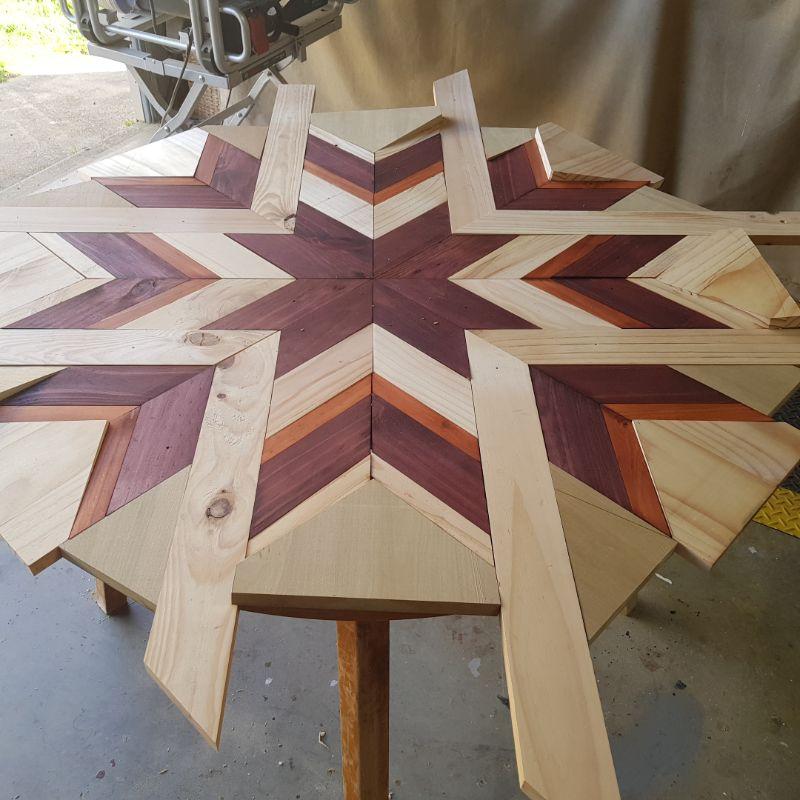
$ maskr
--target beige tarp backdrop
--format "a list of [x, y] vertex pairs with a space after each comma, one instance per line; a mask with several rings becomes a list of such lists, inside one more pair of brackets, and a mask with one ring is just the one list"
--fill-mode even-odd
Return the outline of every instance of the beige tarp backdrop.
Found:
[[666, 177], [665, 190], [716, 209], [800, 210], [800, 0], [510, 0], [362, 0], [344, 9], [342, 31], [308, 48], [309, 62], [288, 68], [286, 76], [291, 81], [317, 84], [316, 111], [432, 105], [432, 80], [463, 68], [469, 69], [482, 123], [526, 127], [550, 120], [629, 157]]

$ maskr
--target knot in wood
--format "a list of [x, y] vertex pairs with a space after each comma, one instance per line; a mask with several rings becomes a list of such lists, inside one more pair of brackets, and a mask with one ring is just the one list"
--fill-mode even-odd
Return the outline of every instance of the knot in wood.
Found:
[[187, 340], [190, 344], [198, 346], [209, 346], [218, 344], [220, 340], [218, 335], [205, 331], [193, 331], [187, 336]]
[[228, 499], [223, 497], [219, 497], [212, 502], [206, 510], [206, 517], [210, 518], [221, 519], [228, 515], [232, 509], [232, 505]]

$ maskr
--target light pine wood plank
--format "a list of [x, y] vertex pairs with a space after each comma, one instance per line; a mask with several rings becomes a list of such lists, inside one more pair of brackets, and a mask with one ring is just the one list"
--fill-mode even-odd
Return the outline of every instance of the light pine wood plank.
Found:
[[180, 506], [191, 467], [186, 467], [61, 545], [61, 553], [67, 559], [150, 610], [155, 610]]
[[374, 228], [372, 236], [378, 238], [394, 230], [447, 201], [448, 196], [445, 188], [444, 175], [440, 172], [401, 192], [378, 204], [374, 208]]
[[470, 384], [467, 379], [378, 326], [373, 324], [373, 371], [471, 434], [476, 435], [476, 431]]
[[672, 534], [684, 553], [708, 568], [717, 561], [779, 483], [800, 459], [800, 431], [784, 423], [774, 422], [747, 422], [651, 421], [633, 422]]
[[372, 369], [372, 326], [368, 326], [283, 375], [275, 381], [267, 435], [271, 436], [311, 411], [370, 373]]
[[222, 278], [275, 279], [292, 279], [292, 276], [270, 262], [262, 258], [222, 233], [173, 233], [159, 234], [160, 238]]
[[82, 279], [61, 289], [18, 307], [0, 317], [0, 328], [26, 318], [41, 311], [59, 304], [92, 290], [108, 282], [112, 277], [102, 279]]
[[656, 187], [660, 186], [664, 179], [660, 176], [553, 123], [546, 123], [537, 127], [535, 137], [549, 181], [592, 181], [601, 180], [645, 181]]
[[494, 614], [500, 609], [494, 568], [376, 481], [371, 481], [238, 565], [233, 587], [233, 603], [250, 608], [295, 609], [433, 614]]
[[36, 574], [59, 558], [59, 547], [68, 537], [107, 425], [103, 419], [76, 422], [18, 422], [0, 423], [0, 460], [4, 466], [0, 474], [0, 494], [4, 498], [3, 509], [0, 513], [0, 533], [22, 561]]
[[96, 330], [60, 329], [56, 332], [45, 329], [0, 329], [0, 358], [5, 365], [14, 366], [51, 365], [56, 366], [93, 365], [213, 365], [258, 342], [270, 335], [270, 331], [213, 331], [187, 330], [182, 331]]
[[752, 364], [775, 365], [800, 364], [800, 332], [767, 330], [740, 331], [734, 330], [607, 330], [595, 329], [591, 331], [562, 331], [554, 332], [537, 330], [503, 331], [480, 331], [480, 337], [527, 363], [550, 364], [662, 364], [679, 363], [691, 365]]
[[620, 798], [578, 598], [547, 457], [529, 372], [524, 364], [468, 332], [467, 337], [483, 467], [501, 601], [501, 627], [520, 786], [529, 797], [553, 800], [580, 798]]
[[230, 125], [203, 125], [202, 130], [211, 135], [226, 142], [258, 159], [262, 156], [267, 133], [267, 126], [245, 125], [234, 126]]
[[[105, 206], [128, 207], [133, 205], [119, 195], [94, 180], [79, 180], [78, 182], [58, 188], [39, 190], [25, 197], [25, 205], [38, 206], [67, 206], [92, 207]], [[16, 205], [17, 203], [8, 203], [4, 202], [3, 205]]]
[[229, 314], [289, 284], [293, 279], [223, 279], [203, 285], [200, 289], [123, 325], [123, 329], [145, 329], [176, 330], [199, 329], [211, 324]]
[[532, 140], [534, 131], [529, 128], [489, 127], [481, 126], [481, 132], [486, 158], [490, 159]]
[[111, 280], [113, 276], [106, 270], [97, 264], [81, 251], [65, 239], [56, 233], [38, 232], [30, 235], [41, 244], [86, 278]]
[[21, 367], [1, 366], [0, 371], [0, 400], [3, 400], [23, 390], [60, 371], [61, 367], [41, 367], [37, 366]]
[[254, 212], [290, 234], [294, 229], [294, 222], [300, 190], [306, 144], [314, 96], [314, 86], [298, 84], [279, 86], [267, 135], [251, 207]]
[[453, 279], [454, 283], [496, 305], [542, 328], [560, 328], [573, 329], [577, 327], [615, 328], [612, 324], [537, 288], [533, 285], [519, 280], [507, 279], [481, 280], [459, 280]]
[[0, 207], [0, 232], [26, 231], [31, 233], [48, 232], [118, 232], [129, 233], [142, 232], [165, 233], [196, 232], [289, 234], [290, 230], [251, 210], [208, 208], [124, 208], [108, 207], [86, 208], [64, 207], [20, 207], [8, 208]]
[[149, 673], [211, 744], [218, 747], [238, 612], [229, 598], [237, 563], [245, 557], [277, 355], [279, 335], [275, 334], [217, 365], [187, 485], [182, 499], [144, 660]]
[[378, 481], [411, 506], [421, 513], [456, 540], [474, 552], [482, 559], [490, 564], [494, 563], [490, 536], [445, 503], [378, 456], [371, 454], [371, 476]]
[[706, 211], [703, 207], [649, 186], [643, 186], [615, 203], [610, 208], [616, 211], [645, 211], [686, 212], [690, 213]]
[[743, 365], [702, 365], [672, 364], [672, 368], [721, 392], [737, 401], [768, 415], [772, 415], [800, 385], [800, 369], [793, 366]]
[[366, 457], [307, 499], [302, 502], [274, 523], [250, 539], [247, 550], [248, 557], [259, 551], [314, 517], [358, 488], [370, 479], [370, 458]]
[[303, 174], [299, 200], [367, 237], [373, 238], [373, 207], [371, 203], [348, 192], [344, 189], [329, 182], [307, 170]]

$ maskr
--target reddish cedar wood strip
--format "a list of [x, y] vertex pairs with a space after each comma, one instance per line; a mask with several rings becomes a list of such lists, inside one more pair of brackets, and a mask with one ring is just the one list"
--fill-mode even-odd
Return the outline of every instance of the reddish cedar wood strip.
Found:
[[198, 291], [214, 281], [208, 280], [186, 280], [158, 294], [89, 326], [96, 329], [113, 329], [118, 328], [153, 311], [166, 306], [181, 298]]
[[743, 421], [770, 422], [772, 418], [746, 406], [735, 402], [674, 404], [666, 402], [642, 404], [635, 403], [609, 404], [606, 408], [627, 419], [731, 421]]
[[95, 288], [8, 325], [7, 328], [27, 329], [42, 328], [63, 329], [92, 327], [103, 320], [177, 287], [186, 280], [182, 275], [178, 278], [165, 278], [153, 279], [127, 278], [109, 281]]
[[534, 178], [533, 170], [524, 146], [518, 146], [488, 161], [488, 166], [492, 190], [497, 209], [504, 208], [510, 203], [536, 189], [536, 182]]
[[360, 158], [314, 136], [309, 134], [306, 148], [305, 159], [323, 168], [329, 172], [339, 176], [367, 191], [374, 192], [374, 165]]
[[257, 534], [367, 456], [370, 450], [370, 397], [365, 398], [263, 464], [260, 472], [250, 532], [251, 537]]
[[209, 134], [206, 139], [202, 152], [195, 171], [195, 177], [204, 183], [210, 184], [215, 170], [217, 162], [225, 142], [217, 137]]
[[101, 446], [70, 533], [70, 539], [101, 519], [106, 515], [113, 493], [134, 429], [139, 410], [135, 408], [110, 420]]
[[629, 499], [631, 511], [664, 533], [670, 536], [670, 530], [653, 483], [632, 422], [604, 408], [603, 415]]
[[214, 372], [214, 368], [206, 368], [192, 377], [144, 404], [140, 410], [132, 437], [107, 511], [111, 513], [190, 464], [193, 458]]
[[735, 401], [720, 392], [685, 375], [667, 366], [659, 365], [540, 365], [536, 369], [600, 403], [668, 403], [673, 404], [696, 403], [734, 403]]
[[548, 261], [532, 270], [528, 275], [523, 276], [527, 279], [540, 278], [549, 278], [559, 275], [564, 268], [587, 255], [604, 243], [613, 238], [609, 235], [590, 235], [582, 238], [577, 242], [559, 253]]
[[642, 329], [650, 327], [645, 323], [625, 314], [575, 290], [564, 282], [550, 279], [526, 279], [527, 283], [595, 316], [618, 327], [629, 329], [637, 328]]
[[652, 292], [640, 285], [627, 280], [575, 278], [557, 280], [569, 288], [607, 306], [641, 321], [650, 327], [660, 329], [686, 328], [693, 329], [720, 329], [728, 326]]
[[177, 269], [188, 278], [197, 279], [218, 279], [217, 275], [189, 257], [184, 253], [154, 234], [142, 233], [131, 233], [130, 238], [147, 248], [151, 252]]
[[234, 201], [238, 207], [250, 208], [252, 201], [260, 165], [260, 161], [249, 154], [229, 143], [225, 142], [222, 146], [210, 184], [212, 188]]
[[80, 421], [85, 420], [110, 420], [135, 409], [128, 406], [94, 406], [0, 406], [0, 422]]
[[374, 193], [379, 194], [393, 186], [406, 180], [423, 170], [439, 165], [437, 172], [443, 169], [441, 165], [443, 157], [442, 151], [441, 138], [438, 133], [428, 138], [375, 163], [374, 172]]
[[374, 247], [375, 277], [398, 277], [447, 278], [512, 240], [514, 236], [472, 235], [451, 235], [448, 207], [445, 203], [375, 240]]
[[597, 403], [531, 366], [531, 376], [549, 461], [626, 508], [630, 508], [628, 497], [604, 420], [601, 408]]
[[331, 184], [340, 188], [367, 203], [373, 204], [375, 196], [372, 191], [365, 189], [311, 161], [304, 160], [304, 171], [322, 179]]
[[278, 330], [282, 331], [275, 376], [276, 378], [349, 336], [372, 322], [372, 282], [364, 280], [297, 280], [205, 327], [212, 329], [257, 329]]
[[524, 145], [534, 176], [535, 182], [537, 186], [544, 186], [549, 182], [546, 170], [543, 162], [541, 153], [535, 139], [531, 139]]
[[372, 449], [374, 453], [444, 502], [457, 512], [489, 534], [490, 530], [481, 464], [429, 430], [379, 397], [373, 396]]
[[104, 186], [135, 206], [141, 208], [234, 208], [241, 207], [237, 202], [194, 178], [189, 179], [162, 177], [149, 177], [130, 180], [98, 179]]
[[436, 412], [376, 373], [373, 377], [373, 393], [387, 402], [475, 460], [480, 461], [480, 455], [477, 438], [465, 431], [459, 426]]
[[643, 235], [639, 236], [620, 235], [611, 237], [582, 257], [575, 260], [560, 271], [558, 277], [617, 278], [625, 278], [681, 240], [680, 236]]
[[433, 319], [439, 321], [446, 320], [463, 329], [533, 329], [537, 326], [455, 284], [448, 280], [431, 280], [409, 279], [396, 280], [386, 279], [379, 283], [390, 288], [430, 311]]
[[372, 240], [301, 202], [299, 202], [294, 234], [290, 236], [278, 236], [266, 234], [230, 234], [231, 238], [297, 278], [353, 278], [372, 277]]
[[183, 274], [173, 266], [153, 253], [126, 234], [114, 233], [65, 233], [59, 235], [116, 278], [184, 278]]
[[203, 369], [193, 366], [81, 366], [67, 368], [22, 392], [8, 398], [0, 404], [12, 406], [31, 405], [51, 406], [64, 405], [86, 405], [129, 406], [140, 405], [194, 376]]
[[262, 462], [271, 459], [371, 394], [371, 376], [367, 375], [296, 421], [265, 440], [261, 458]]
[[436, 175], [443, 172], [443, 165], [440, 161], [426, 167], [396, 183], [373, 195], [373, 204], [377, 205]]
[[417, 349], [425, 353], [451, 369], [466, 377], [470, 376], [464, 329], [445, 320], [437, 320], [435, 315], [425, 308], [403, 296], [383, 281], [376, 281], [373, 290], [373, 318], [374, 322]]

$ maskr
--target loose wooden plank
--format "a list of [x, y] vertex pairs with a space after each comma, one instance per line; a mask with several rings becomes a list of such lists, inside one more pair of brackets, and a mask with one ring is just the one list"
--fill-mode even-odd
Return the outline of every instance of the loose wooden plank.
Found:
[[20, 392], [59, 372], [62, 368], [56, 367], [23, 367], [1, 366], [0, 371], [0, 401]]
[[96, 579], [95, 599], [99, 607], [106, 615], [111, 616], [123, 613], [127, 608], [128, 604], [127, 597], [122, 593], [99, 579]]
[[103, 232], [204, 233], [212, 232], [229, 233], [248, 233], [289, 234], [292, 230], [248, 209], [188, 208], [135, 208], [100, 207], [91, 209], [70, 207], [0, 207], [0, 232], [26, 231], [34, 233], [45, 232]]
[[213, 365], [260, 341], [270, 335], [269, 331], [211, 331], [65, 330], [60, 330], [56, 334], [48, 330], [0, 329], [0, 357], [6, 366], [46, 365], [60, 366], [79, 365]]
[[290, 234], [294, 229], [294, 222], [300, 190], [303, 160], [305, 152], [314, 94], [314, 86], [297, 84], [299, 85], [281, 85], [278, 89], [253, 196], [251, 208], [257, 214]]
[[199, 440], [180, 508], [144, 661], [150, 674], [214, 747], [218, 746], [238, 611], [229, 601], [236, 564], [245, 557], [250, 518], [254, 502], [261, 448], [266, 430], [269, 405], [279, 337], [275, 334], [220, 364], [216, 370]]
[[527, 128], [492, 127], [481, 126], [481, 132], [486, 158], [491, 159], [505, 152], [531, 141], [533, 137], [533, 129]]
[[251, 608], [291, 608], [431, 614], [495, 614], [500, 608], [493, 568], [375, 480], [370, 481], [340, 501], [239, 564], [233, 586], [232, 602]]
[[763, 422], [647, 421], [633, 422], [672, 534], [684, 553], [709, 568], [719, 559], [744, 526], [800, 458], [800, 431], [784, 423]]
[[620, 798], [579, 603], [528, 370], [522, 363], [471, 334], [467, 334], [477, 419], [501, 601], [501, 626], [520, 784], [527, 796], [552, 800], [582, 797]]
[[0, 455], [4, 464], [0, 476], [0, 492], [5, 499], [0, 519], [0, 534], [35, 575], [59, 558], [59, 546], [67, 540], [107, 425], [104, 419], [81, 421], [25, 422], [0, 423]]
[[212, 125], [203, 125], [202, 130], [216, 138], [230, 144], [257, 159], [262, 155], [267, 133], [267, 126], [248, 125], [240, 126]]
[[681, 330], [635, 330], [613, 331], [594, 329], [590, 331], [552, 331], [540, 330], [501, 331], [480, 331], [479, 337], [527, 363], [536, 364], [656, 364], [680, 363], [690, 365], [758, 364], [771, 365], [800, 364], [800, 332], [767, 330], [749, 331], [725, 330], [703, 331]]

